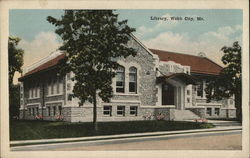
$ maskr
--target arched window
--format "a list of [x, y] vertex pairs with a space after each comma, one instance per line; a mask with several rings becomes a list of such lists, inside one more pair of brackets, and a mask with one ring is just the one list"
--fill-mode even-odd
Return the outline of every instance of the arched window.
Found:
[[129, 92], [137, 93], [137, 69], [134, 67], [130, 67], [129, 70]]
[[119, 66], [117, 70], [116, 77], [116, 92], [124, 93], [125, 89], [125, 68], [121, 66]]

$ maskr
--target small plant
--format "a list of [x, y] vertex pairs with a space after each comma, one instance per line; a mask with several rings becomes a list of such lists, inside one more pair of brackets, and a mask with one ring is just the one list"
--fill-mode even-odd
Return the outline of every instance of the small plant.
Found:
[[208, 122], [207, 119], [196, 119], [193, 121], [197, 122], [202, 123], [207, 123]]
[[36, 115], [35, 118], [37, 120], [42, 120], [43, 119], [42, 115]]
[[152, 114], [147, 112], [145, 115], [143, 115], [144, 120], [152, 120], [153, 115]]
[[215, 127], [213, 124], [209, 123], [204, 123], [200, 124], [200, 127], [203, 128], [211, 128]]
[[164, 120], [165, 116], [164, 114], [160, 113], [158, 113], [158, 115], [156, 117], [157, 120]]
[[64, 117], [63, 115], [57, 115], [55, 119], [57, 120], [55, 121], [63, 121]]

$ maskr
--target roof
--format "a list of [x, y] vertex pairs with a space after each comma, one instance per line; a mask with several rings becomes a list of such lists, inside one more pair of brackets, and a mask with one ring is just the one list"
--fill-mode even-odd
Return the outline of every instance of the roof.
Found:
[[[191, 72], [196, 73], [207, 74], [218, 75], [222, 69], [222, 67], [209, 59], [204, 57], [200, 57], [191, 55], [177, 53], [166, 51], [153, 49], [149, 49], [151, 52], [159, 56], [159, 59], [162, 61], [174, 61], [174, 62], [182, 64], [182, 65], [191, 66]], [[31, 75], [42, 71], [55, 66], [58, 64], [61, 59], [65, 58], [65, 53], [63, 53], [39, 66], [32, 70], [26, 73], [21, 77], [18, 79], [21, 80]]]
[[40, 72], [47, 69], [57, 65], [61, 59], [65, 58], [66, 55], [65, 54], [66, 53], [61, 54], [54, 58], [41, 65], [34, 69], [26, 73], [21, 77], [18, 79], [21, 80], [27, 77], [28, 76], [29, 76], [35, 73]]
[[159, 56], [160, 61], [173, 61], [182, 65], [190, 66], [191, 68], [191, 73], [197, 73], [213, 75], [218, 75], [223, 68], [219, 65], [211, 60], [205, 57], [201, 57], [192, 55], [183, 54], [172, 52], [161, 50], [153, 49], [149, 49], [150, 51]]
[[187, 84], [191, 84], [195, 85], [197, 80], [196, 78], [192, 76], [185, 73], [175, 73], [173, 74], [160, 76], [158, 77], [157, 78], [156, 82], [159, 83], [165, 83], [166, 81], [166, 80], [174, 78], [178, 78], [179, 79], [185, 83]]

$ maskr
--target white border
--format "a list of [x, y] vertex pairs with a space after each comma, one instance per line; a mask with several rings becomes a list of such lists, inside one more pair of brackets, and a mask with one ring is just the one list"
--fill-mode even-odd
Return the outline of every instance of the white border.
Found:
[[[245, 0], [227, 0], [215, 1], [211, 0], [191, 1], [180, 0], [172, 1], [129, 1], [131, 0], [123, 1], [107, 1], [103, 0], [97, 1], [56, 1], [41, 0], [35, 1], [0, 1], [1, 33], [1, 43], [0, 45], [2, 54], [0, 53], [1, 60], [0, 64], [1, 70], [1, 79], [0, 81], [1, 93], [1, 101], [1, 153], [2, 157], [33, 157], [31, 158], [44, 157], [51, 158], [58, 157], [62, 158], [63, 157], [106, 157], [110, 158], [129, 157], [141, 158], [150, 157], [183, 157], [187, 158], [200, 157], [206, 158], [215, 157], [225, 157], [244, 158], [249, 156], [249, 81], [249, 56], [248, 52], [249, 44], [249, 1]], [[243, 66], [242, 64], [243, 70], [242, 72], [243, 76], [243, 105], [247, 105], [243, 109], [243, 130], [242, 134], [243, 146], [243, 151], [215, 150], [197, 150], [199, 151], [190, 150], [180, 151], [171, 150], [163, 151], [165, 150], [133, 151], [68, 151], [51, 151], [37, 152], [33, 151], [25, 152], [11, 152], [9, 149], [9, 133], [8, 114], [9, 116], [8, 107], [8, 83], [8, 74], [7, 61], [8, 57], [7, 53], [8, 25], [8, 9], [13, 8], [19, 8], [26, 9], [30, 8], [43, 9], [65, 8], [76, 9], [86, 8], [91, 9], [95, 8], [124, 9], [131, 8], [131, 7], [135, 8], [146, 9], [206, 9], [214, 8], [221, 9], [243, 9], [243, 40]]]

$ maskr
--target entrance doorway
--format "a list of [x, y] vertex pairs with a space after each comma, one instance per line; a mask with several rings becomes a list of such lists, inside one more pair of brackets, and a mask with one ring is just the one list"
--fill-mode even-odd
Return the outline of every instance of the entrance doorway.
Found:
[[175, 92], [175, 87], [170, 84], [166, 83], [168, 84], [163, 84], [162, 87], [162, 105], [175, 105], [174, 100], [175, 100], [174, 96]]

